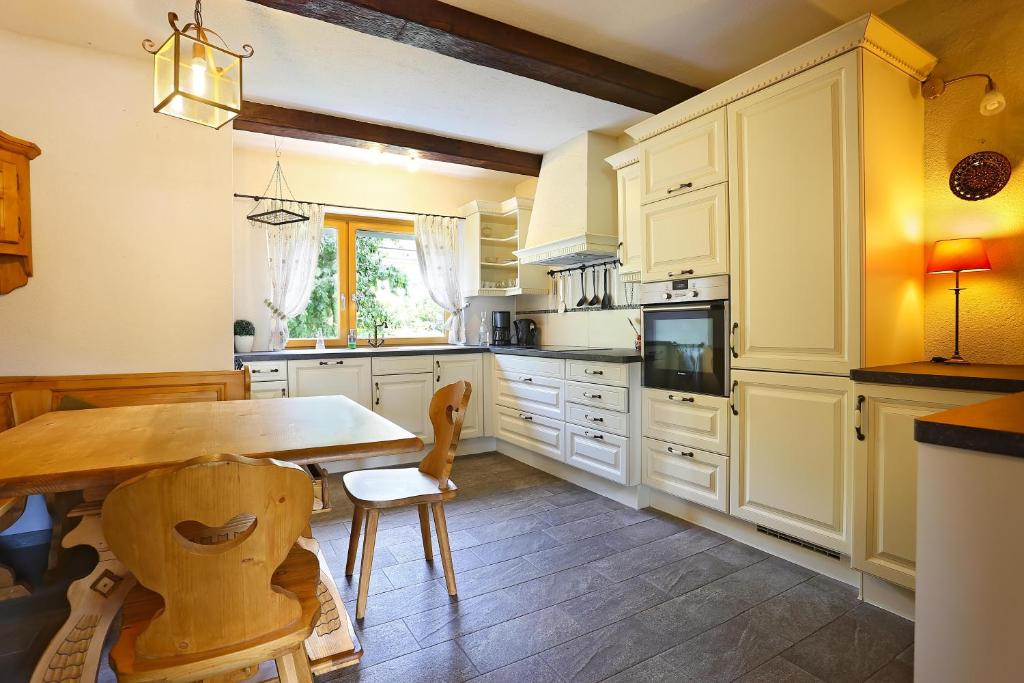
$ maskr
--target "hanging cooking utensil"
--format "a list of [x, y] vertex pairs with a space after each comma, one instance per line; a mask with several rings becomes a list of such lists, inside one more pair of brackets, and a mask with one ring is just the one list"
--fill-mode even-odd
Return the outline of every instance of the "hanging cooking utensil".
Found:
[[580, 272], [581, 286], [581, 296], [577, 303], [576, 302], [576, 307], [582, 307], [587, 305], [588, 301], [586, 294], [585, 285], [585, 268], [581, 268]]
[[559, 313], [566, 313], [566, 289], [571, 283], [567, 277], [567, 273], [559, 273], [558, 275], [560, 287]]
[[604, 293], [601, 302], [601, 308], [606, 310], [611, 308], [611, 297], [609, 291], [609, 270], [607, 265], [604, 270]]
[[593, 295], [587, 304], [589, 306], [597, 306], [600, 302], [600, 298], [597, 292], [598, 288], [597, 279], [596, 266], [592, 268], [592, 273]]

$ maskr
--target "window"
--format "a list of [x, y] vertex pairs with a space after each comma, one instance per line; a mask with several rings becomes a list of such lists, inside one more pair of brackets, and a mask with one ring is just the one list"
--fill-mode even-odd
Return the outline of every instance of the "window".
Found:
[[373, 336], [373, 321], [386, 321], [388, 326], [383, 333], [390, 343], [426, 343], [447, 341], [443, 328], [446, 314], [429, 297], [419, 269], [412, 224], [408, 222], [329, 216], [325, 222], [317, 270], [309, 304], [303, 313], [289, 320], [290, 347], [312, 346], [319, 331], [329, 346], [345, 345], [349, 328], [356, 328], [360, 345]]

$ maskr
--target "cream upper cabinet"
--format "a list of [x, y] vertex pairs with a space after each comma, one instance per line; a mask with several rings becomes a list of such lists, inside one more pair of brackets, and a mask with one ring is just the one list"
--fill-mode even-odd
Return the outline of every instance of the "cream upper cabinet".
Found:
[[848, 491], [852, 472], [853, 428], [852, 381], [846, 378], [736, 370], [731, 374], [734, 381], [730, 409], [730, 491], [732, 515], [842, 553], [850, 553], [851, 528]]
[[640, 164], [634, 163], [617, 170], [618, 202], [617, 206], [618, 218], [618, 233], [621, 244], [620, 257], [622, 264], [619, 269], [620, 276], [639, 272], [641, 267], [642, 243], [641, 200], [641, 179]]
[[371, 358], [355, 358], [353, 359], [334, 359], [287, 361], [288, 373], [289, 395], [293, 397], [328, 395], [344, 395], [366, 407], [371, 407]]
[[726, 147], [726, 112], [723, 107], [645, 141], [640, 145], [641, 189], [641, 203], [645, 204], [725, 181], [727, 174]]
[[911, 589], [915, 588], [916, 560], [917, 470], [917, 444], [914, 439], [914, 420], [940, 411], [997, 398], [998, 394], [858, 383], [856, 387], [859, 436], [854, 450], [854, 532], [851, 558], [853, 567]]
[[721, 184], [676, 196], [665, 201], [644, 205], [641, 212], [643, 243], [641, 278], [643, 282], [661, 281], [690, 276], [702, 276], [727, 273], [729, 269], [729, 237], [727, 183]]
[[464, 419], [460, 439], [466, 439], [484, 436], [483, 412], [482, 408], [484, 395], [483, 374], [483, 354], [454, 354], [452, 355], [434, 355], [434, 391], [455, 382], [465, 380], [471, 384], [472, 390], [468, 407]]
[[434, 378], [433, 373], [417, 373], [413, 374], [373, 376], [373, 411], [388, 419], [421, 438], [424, 443], [432, 443], [434, 439], [433, 429], [428, 416], [429, 404], [433, 394]]
[[729, 199], [731, 281], [734, 359], [732, 367], [846, 375], [861, 364], [861, 200], [858, 86], [858, 54], [854, 50], [728, 105], [730, 182]]

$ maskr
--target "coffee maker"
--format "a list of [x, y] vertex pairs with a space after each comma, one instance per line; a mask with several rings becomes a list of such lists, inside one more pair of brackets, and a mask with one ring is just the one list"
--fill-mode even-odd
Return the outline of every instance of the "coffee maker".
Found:
[[514, 320], [515, 338], [513, 343], [518, 346], [526, 346], [531, 347], [537, 345], [539, 334], [539, 330], [536, 323], [533, 319], [525, 318]]
[[509, 346], [511, 343], [511, 315], [509, 311], [492, 311], [492, 327], [491, 344], [495, 346]]

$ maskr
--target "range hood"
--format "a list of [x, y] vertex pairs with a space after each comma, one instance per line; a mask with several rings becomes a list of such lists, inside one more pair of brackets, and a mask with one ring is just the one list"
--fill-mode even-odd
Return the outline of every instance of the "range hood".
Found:
[[569, 265], [610, 258], [617, 254], [618, 244], [616, 209], [616, 173], [604, 162], [605, 158], [619, 150], [616, 138], [588, 131], [570, 140], [544, 155], [524, 248], [514, 252], [521, 264], [546, 264]]

